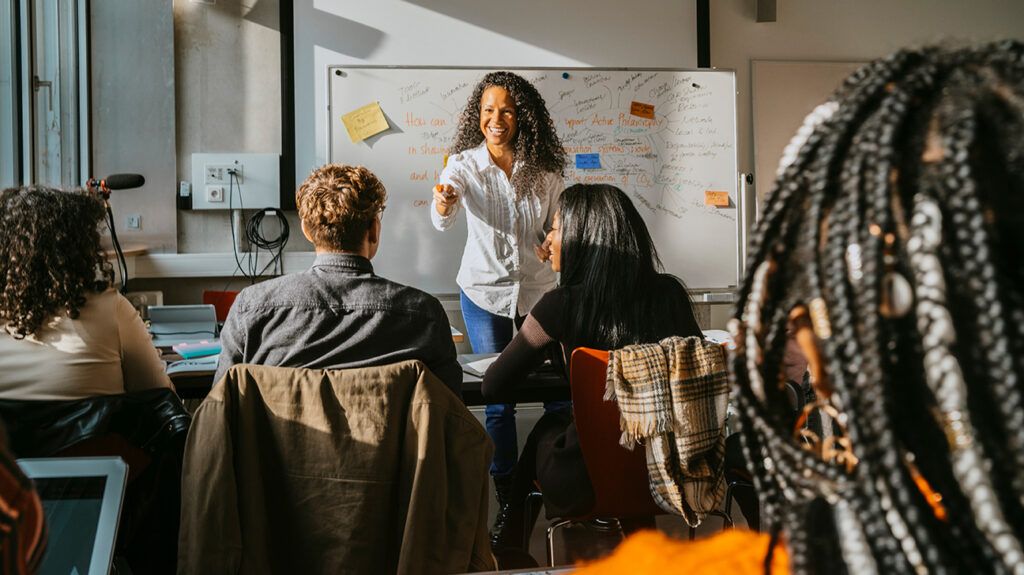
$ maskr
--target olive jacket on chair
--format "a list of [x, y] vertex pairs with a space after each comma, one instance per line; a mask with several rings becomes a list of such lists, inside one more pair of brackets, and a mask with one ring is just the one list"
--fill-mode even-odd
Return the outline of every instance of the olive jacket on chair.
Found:
[[179, 573], [450, 573], [495, 569], [487, 538], [488, 468], [493, 450], [486, 432], [456, 396], [418, 361], [406, 361], [385, 366], [332, 371], [247, 365], [233, 366], [198, 408], [188, 439], [183, 477], [182, 523], [179, 544]]

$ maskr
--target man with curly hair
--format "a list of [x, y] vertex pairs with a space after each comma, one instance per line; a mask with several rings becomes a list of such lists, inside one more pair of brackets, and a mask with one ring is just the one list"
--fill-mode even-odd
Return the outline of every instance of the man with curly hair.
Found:
[[379, 247], [387, 191], [377, 177], [364, 167], [329, 164], [314, 171], [297, 190], [296, 201], [303, 231], [316, 248], [316, 259], [309, 270], [260, 283], [242, 290], [232, 307], [221, 334], [222, 349], [215, 381], [219, 380], [232, 365], [242, 363], [301, 368], [332, 369], [379, 366], [411, 359], [420, 360], [460, 398], [462, 373], [458, 363], [447, 317], [439, 300], [419, 290], [375, 276], [371, 262]]

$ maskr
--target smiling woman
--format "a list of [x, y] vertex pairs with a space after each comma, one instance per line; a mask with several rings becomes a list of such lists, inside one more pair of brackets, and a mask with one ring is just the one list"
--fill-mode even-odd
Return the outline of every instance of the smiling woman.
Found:
[[[500, 352], [512, 339], [514, 323], [520, 323], [541, 296], [555, 286], [555, 273], [545, 263], [550, 255], [543, 239], [550, 228], [563, 183], [566, 155], [542, 97], [534, 86], [515, 73], [490, 72], [476, 85], [460, 117], [452, 153], [433, 193], [432, 222], [442, 232], [452, 227], [461, 208], [466, 210], [469, 233], [456, 283], [460, 286], [462, 308], [474, 353]], [[506, 510], [512, 471], [518, 457], [513, 403], [487, 406], [487, 429], [496, 446], [492, 470], [501, 507]], [[566, 410], [568, 406], [564, 401], [545, 405], [547, 411]], [[499, 512], [495, 535], [501, 530], [504, 514]]]

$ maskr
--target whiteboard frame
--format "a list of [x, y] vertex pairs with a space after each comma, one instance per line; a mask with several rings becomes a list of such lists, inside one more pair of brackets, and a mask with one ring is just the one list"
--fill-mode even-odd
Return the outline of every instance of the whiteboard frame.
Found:
[[[740, 215], [745, 203], [742, 197], [741, 178], [738, 161], [739, 150], [738, 97], [735, 69], [727, 68], [607, 67], [492, 67], [468, 66], [412, 65], [398, 65], [338, 64], [326, 66], [326, 104], [324, 118], [326, 125], [326, 159], [331, 162], [334, 136], [331, 108], [333, 98], [331, 77], [335, 70], [356, 69], [400, 70], [451, 70], [488, 72], [503, 70], [518, 72], [547, 71], [570, 72], [661, 72], [684, 73], [725, 72], [732, 74], [733, 96], [733, 153], [732, 157], [737, 215], [735, 222], [736, 247], [734, 268], [736, 273], [734, 286], [706, 287], [689, 290], [691, 294], [704, 294], [721, 292], [728, 292], [731, 296], [739, 288], [742, 279], [744, 262], [742, 256], [744, 251], [743, 240], [747, 235], [742, 227], [744, 220]], [[715, 298], [715, 301], [722, 301], [726, 298]]]

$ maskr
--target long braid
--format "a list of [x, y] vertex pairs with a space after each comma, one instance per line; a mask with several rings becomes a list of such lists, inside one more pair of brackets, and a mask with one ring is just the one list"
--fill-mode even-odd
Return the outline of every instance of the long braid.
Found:
[[[984, 214], [975, 193], [970, 164], [962, 161], [944, 161], [940, 168], [941, 176], [934, 179], [936, 195], [947, 203], [954, 225], [956, 255], [962, 268], [961, 277], [966, 281], [956, 284], [965, 292], [964, 299], [973, 302], [971, 315], [975, 318], [975, 332], [978, 338], [980, 356], [976, 358], [989, 373], [987, 379], [992, 385], [992, 395], [1000, 400], [996, 402], [1002, 422], [1001, 431], [1009, 442], [1010, 448], [1006, 454], [1010, 459], [1014, 490], [1024, 499], [1024, 404], [1021, 393], [1021, 384], [1006, 345], [1009, 334], [1000, 297], [995, 267], [987, 254], [993, 245]], [[977, 135], [977, 116], [969, 101], [960, 101], [963, 110], [950, 110], [962, 125], [953, 135], [959, 138], [948, 141], [950, 156], [966, 159]], [[965, 78], [966, 82], [977, 78]]]
[[[1024, 366], [1024, 296], [1020, 295], [1024, 268], [1018, 260], [995, 260], [997, 252], [1015, 248], [994, 229], [990, 195], [1024, 191], [1023, 107], [1024, 49], [1012, 42], [965, 50], [937, 48], [904, 51], [864, 67], [847, 80], [830, 102], [816, 109], [785, 152], [775, 187], [751, 243], [748, 269], [759, 271], [744, 280], [732, 329], [737, 343], [731, 366], [743, 454], [755, 464], [755, 486], [765, 506], [767, 526], [783, 530], [795, 573], [815, 573], [832, 569], [820, 547], [842, 549], [843, 558], [859, 570], [889, 573], [964, 571], [1017, 572], [1024, 506], [1024, 401], [1020, 383]], [[939, 412], [942, 398], [929, 390], [926, 366], [935, 349], [919, 313], [901, 303], [895, 286], [911, 277], [914, 291], [927, 290], [922, 275], [912, 272], [905, 246], [909, 233], [905, 215], [916, 192], [929, 187], [951, 221], [952, 238], [939, 252], [956, 287], [950, 291], [949, 309], [961, 309], [950, 322], [969, 335], [951, 353], [978, 364], [964, 369], [968, 392], [963, 414], [976, 413], [974, 470], [954, 465]], [[789, 311], [809, 304], [832, 400], [842, 412], [840, 422], [858, 460], [851, 474], [796, 443], [778, 406], [786, 404], [778, 383]], [[929, 159], [928, 130], [937, 130], [946, 153], [939, 163]], [[825, 516], [836, 528], [822, 530], [812, 501], [829, 502], [835, 511]], [[1004, 176], [992, 190], [985, 188], [987, 167], [994, 164]], [[861, 535], [838, 546], [826, 542], [837, 530]], [[979, 153], [981, 131], [999, 141]], [[985, 484], [983, 469], [993, 469], [997, 477]], [[972, 122], [942, 120], [968, 116]], [[931, 490], [944, 495], [939, 505]], [[940, 518], [936, 504], [949, 512]]]

